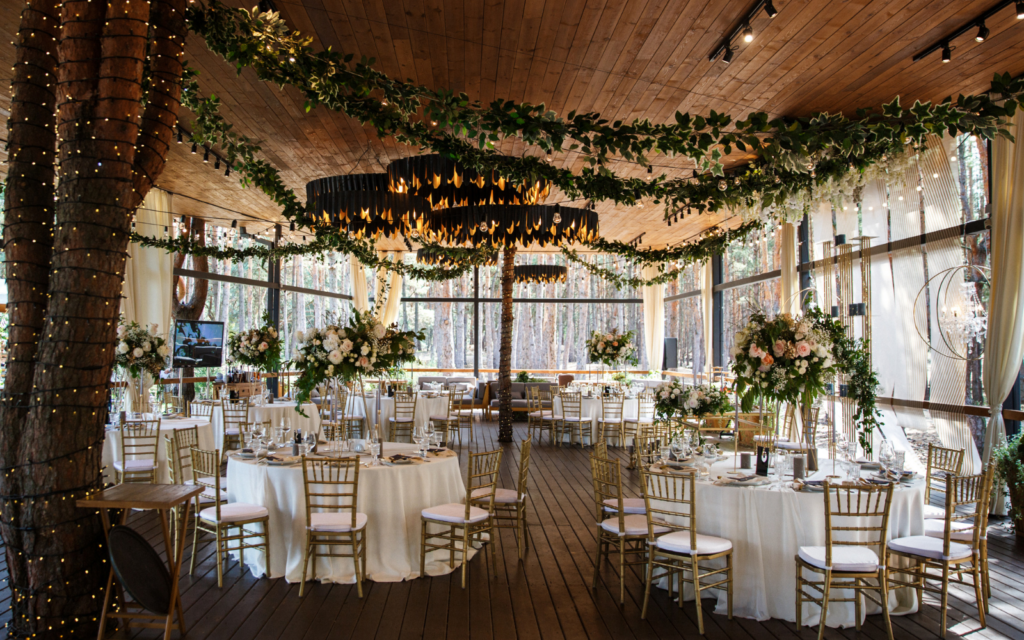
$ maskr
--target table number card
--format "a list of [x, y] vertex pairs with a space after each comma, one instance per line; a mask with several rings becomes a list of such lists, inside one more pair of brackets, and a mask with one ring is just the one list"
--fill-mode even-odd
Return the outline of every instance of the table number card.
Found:
[[757, 447], [756, 475], [761, 476], [768, 476], [769, 462], [769, 452], [768, 448], [761, 446]]

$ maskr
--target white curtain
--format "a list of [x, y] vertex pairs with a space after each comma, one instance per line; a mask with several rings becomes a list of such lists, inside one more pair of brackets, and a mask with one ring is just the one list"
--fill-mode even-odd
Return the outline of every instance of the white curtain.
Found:
[[[147, 328], [152, 324], [158, 324], [158, 333], [168, 339], [171, 324], [172, 309], [171, 298], [173, 282], [172, 255], [160, 248], [146, 247], [130, 242], [123, 291], [122, 311], [127, 321], [135, 321]], [[135, 224], [140, 234], [163, 238], [167, 235], [164, 229], [170, 227], [172, 219], [170, 193], [154, 188], [147, 194], [142, 205], [136, 211]]]
[[[378, 270], [375, 290], [376, 302], [375, 306], [382, 324], [389, 326], [396, 321], [401, 301], [402, 276], [399, 272], [388, 270]], [[393, 263], [399, 263], [403, 261], [405, 252], [392, 253], [390, 258]], [[383, 260], [386, 254], [380, 251], [380, 256]], [[385, 287], [385, 283], [389, 278], [389, 287]]]
[[800, 309], [799, 285], [796, 260], [795, 239], [795, 229], [793, 223], [784, 223], [779, 230], [779, 241], [781, 245], [780, 253], [781, 265], [781, 296], [782, 300], [781, 309], [782, 313], [796, 314]]
[[[664, 305], [665, 284], [642, 287], [645, 348], [649, 369], [653, 371], [660, 371], [663, 365], [664, 345], [665, 303]], [[641, 276], [648, 281], [656, 277], [662, 273], [658, 265], [646, 265], [641, 269]]]
[[711, 260], [707, 260], [701, 265], [700, 279], [701, 301], [704, 331], [705, 373], [710, 376], [713, 368], [713, 274]]
[[354, 308], [361, 313], [365, 312], [369, 309], [367, 285], [364, 267], [353, 254], [349, 254], [350, 270], [352, 283], [353, 301]]
[[[1024, 354], [1024, 144], [1014, 144], [1003, 138], [996, 138], [993, 150], [993, 186], [991, 236], [991, 284], [983, 376], [984, 389], [989, 400], [991, 414], [985, 436], [984, 461], [988, 463], [993, 449], [1005, 441], [1005, 429], [1001, 413], [1002, 403], [1009, 393], [1020, 368]], [[1018, 141], [1024, 133], [1024, 112], [1018, 110], [1014, 118], [1012, 132]], [[998, 513], [1002, 513], [1004, 506], [1001, 493], [995, 507]]]

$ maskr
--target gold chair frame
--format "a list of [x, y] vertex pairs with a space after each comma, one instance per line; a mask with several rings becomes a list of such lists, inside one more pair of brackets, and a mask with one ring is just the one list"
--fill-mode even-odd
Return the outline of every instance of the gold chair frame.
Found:
[[579, 434], [580, 445], [584, 446], [585, 433], [593, 445], [592, 421], [585, 419], [582, 415], [582, 394], [578, 392], [564, 392], [560, 394], [561, 410], [561, 416], [552, 416], [556, 422], [556, 445], [562, 446], [566, 430], [569, 434], [569, 441], [570, 447], [575, 441], [576, 435]]
[[549, 407], [544, 407], [544, 398], [538, 386], [530, 385], [526, 387], [528, 406], [527, 416], [528, 420], [528, 434], [531, 440], [534, 434], [538, 432], [538, 443], [542, 442], [543, 432], [548, 431], [549, 441], [554, 442], [555, 422], [550, 392], [545, 392], [548, 396]]
[[[120, 441], [118, 445], [121, 452], [121, 462], [123, 469], [119, 470], [114, 466], [116, 484], [137, 483], [153, 484], [157, 483], [159, 438], [161, 419], [136, 421], [126, 423], [120, 427]], [[130, 460], [149, 460], [152, 459], [152, 469], [129, 471], [126, 463]]]
[[[621, 475], [621, 466], [619, 461], [600, 457], [596, 453], [590, 458], [595, 501], [595, 516], [597, 523], [597, 546], [592, 584], [592, 590], [597, 588], [602, 560], [609, 556], [611, 548], [617, 550], [619, 555], [620, 605], [624, 603], [625, 595], [625, 575], [626, 567], [646, 564], [648, 560], [647, 549], [648, 533], [627, 536], [625, 522], [627, 514], [624, 508]], [[604, 520], [618, 518], [618, 531], [624, 535], [609, 532], [600, 525]], [[609, 512], [605, 500], [614, 500], [616, 504], [614, 511]], [[627, 555], [639, 555], [639, 559], [627, 561]]]
[[394, 415], [389, 420], [389, 441], [398, 442], [398, 437], [407, 437], [411, 443], [415, 422], [415, 416], [418, 398], [414, 392], [399, 391], [394, 394]]
[[601, 397], [601, 413], [597, 421], [598, 439], [607, 443], [609, 436], [615, 437], [616, 446], [624, 446], [623, 432], [624, 396], [616, 393]]
[[[356, 529], [359, 473], [361, 464], [357, 458], [327, 459], [312, 459], [302, 456], [303, 481], [306, 510], [306, 536], [303, 554], [303, 572], [299, 590], [299, 597], [303, 596], [308, 566], [312, 564], [312, 580], [316, 581], [316, 563], [318, 557], [335, 558], [353, 558], [358, 597], [363, 598], [362, 583], [366, 575], [366, 526]], [[314, 529], [311, 521], [314, 510], [342, 512], [348, 511], [352, 527], [347, 531], [327, 531]], [[350, 548], [348, 552], [334, 551], [337, 546]], [[327, 553], [317, 551], [322, 545], [327, 547]]]
[[[223, 423], [223, 445], [225, 453], [229, 450], [241, 448], [242, 440], [242, 424], [249, 422], [248, 416], [250, 407], [248, 398], [234, 400], [227, 398], [222, 398], [221, 404]], [[228, 434], [229, 429], [238, 429], [238, 434]]]
[[[516, 533], [517, 552], [521, 562], [524, 554], [529, 548], [529, 535], [527, 519], [527, 491], [529, 464], [532, 445], [532, 439], [529, 438], [521, 442], [518, 476], [515, 489], [517, 499], [515, 503], [494, 503], [494, 528], [499, 529], [504, 528], [513, 529]], [[474, 503], [481, 498], [473, 498]]]

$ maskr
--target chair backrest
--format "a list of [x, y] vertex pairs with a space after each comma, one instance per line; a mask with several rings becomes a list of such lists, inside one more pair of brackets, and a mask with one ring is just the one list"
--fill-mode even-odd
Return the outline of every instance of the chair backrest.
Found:
[[211, 418], [214, 407], [212, 402], [205, 401], [191, 402], [189, 408], [191, 417], [202, 417]]
[[579, 392], [562, 391], [560, 395], [563, 417], [570, 418], [581, 418], [582, 394]]
[[224, 397], [221, 401], [224, 427], [229, 429], [229, 425], [234, 428], [240, 428], [239, 425], [248, 421], [249, 400], [245, 398], [234, 400]]
[[736, 439], [738, 443], [740, 436], [740, 432], [753, 432], [760, 435], [767, 435], [765, 426], [762, 422], [762, 415], [758, 413], [740, 413], [735, 421]]
[[253, 438], [253, 432], [257, 425], [262, 426], [262, 433], [266, 436], [272, 433], [272, 420], [268, 418], [268, 419], [261, 421], [254, 421], [242, 423], [239, 424], [240, 438], [243, 446]]
[[360, 461], [356, 458], [326, 459], [310, 459], [303, 455], [302, 461], [307, 528], [311, 525], [311, 514], [317, 511], [349, 512], [353, 526], [356, 518]]
[[881, 562], [885, 562], [889, 516], [894, 484], [874, 485], [846, 483], [832, 484], [826, 480], [824, 484], [824, 501], [826, 528], [826, 566], [832, 567], [833, 546], [862, 546], [875, 547]]
[[470, 514], [471, 503], [478, 507], [480, 501], [487, 500], [489, 512], [494, 513], [494, 500], [501, 460], [502, 450], [489, 451], [491, 452], [470, 453], [468, 461], [467, 496], [473, 496], [473, 500], [466, 499], [465, 517], [468, 522]]
[[931, 490], [945, 487], [945, 474], [957, 475], [961, 474], [964, 457], [964, 450], [940, 447], [929, 443], [926, 467], [926, 478], [924, 500], [927, 505], [930, 501]]
[[595, 501], [595, 516], [598, 522], [604, 521], [605, 511], [605, 501], [610, 499], [615, 506], [615, 513], [619, 520], [619, 531], [625, 531], [623, 501], [621, 477], [621, 466], [619, 461], [596, 455], [592, 455], [590, 459], [591, 463], [593, 485]]
[[646, 504], [649, 540], [653, 541], [655, 537], [655, 526], [666, 527], [675, 531], [689, 531], [691, 549], [697, 549], [697, 539], [696, 506], [694, 486], [695, 474], [691, 472], [683, 473], [656, 473], [642, 469], [645, 505]]
[[780, 426], [779, 435], [787, 438], [793, 442], [800, 442], [800, 437], [796, 430], [796, 419], [795, 415], [796, 411], [794, 403], [786, 402], [782, 422]]
[[521, 442], [520, 451], [520, 459], [518, 480], [516, 486], [517, 493], [520, 497], [525, 494], [527, 490], [529, 465], [532, 446], [532, 438], [527, 438]]
[[[191, 477], [191, 460], [190, 449], [199, 447], [198, 426], [193, 426], [179, 429], [175, 429], [170, 437], [173, 441], [175, 451], [174, 458], [178, 474], [176, 483], [183, 482]], [[169, 469], [171, 466], [171, 457], [169, 454], [168, 459]]]
[[702, 431], [713, 431], [711, 432], [727, 431], [731, 430], [731, 424], [733, 420], [733, 415], [708, 415], [703, 418], [703, 425], [698, 428]]
[[809, 447], [814, 447], [816, 440], [816, 435], [818, 424], [818, 419], [821, 407], [820, 406], [812, 406], [809, 411], [810, 415], [808, 420], [804, 420], [805, 415], [801, 414], [800, 418], [802, 425], [802, 432], [798, 441], [802, 442]]
[[[192, 447], [190, 452], [193, 484], [198, 487], [203, 487], [209, 490], [208, 494], [218, 497], [222, 495], [220, 485], [221, 477], [220, 470], [221, 450], [208, 451]], [[220, 512], [221, 500], [215, 499], [217, 522], [221, 522]], [[199, 495], [196, 499], [197, 508], [199, 504]]]
[[602, 397], [602, 421], [615, 422], [621, 421], [623, 414], [624, 397], [620, 394], [614, 393], [607, 396]]
[[660, 459], [660, 450], [663, 439], [653, 431], [653, 427], [646, 427], [634, 439], [634, 450], [641, 470], [645, 470]]
[[598, 457], [607, 459], [608, 455], [607, 442], [602, 438], [595, 442], [593, 446], [594, 451], [592, 455]]
[[638, 423], [646, 424], [653, 423], [655, 414], [655, 398], [653, 392], [649, 391], [645, 391], [639, 395], [637, 400], [638, 404]]
[[158, 439], [160, 428], [160, 419], [152, 420], [135, 421], [123, 424], [120, 429], [121, 437], [120, 441], [122, 460], [138, 459], [155, 461], [157, 459]]
[[168, 474], [172, 484], [183, 484], [184, 479], [181, 468], [181, 460], [172, 435], [167, 434], [164, 439], [165, 453], [168, 469]]
[[[980, 548], [981, 540], [986, 538], [988, 520], [995, 466], [991, 464], [981, 474], [965, 476], [961, 476], [950, 473], [945, 476], [945, 509], [943, 547], [943, 557], [949, 557], [950, 553], [952, 526], [955, 521], [963, 527], [957, 529], [958, 538], [966, 533], [972, 534], [971, 547], [976, 553]], [[960, 509], [963, 507], [974, 507], [971, 509]], [[956, 540], [963, 543], [967, 541]]]
[[457, 416], [463, 407], [463, 393], [457, 388], [451, 387], [441, 392], [447, 396], [447, 418], [450, 419], [454, 416]]
[[410, 420], [414, 419], [417, 400], [417, 394], [405, 391], [399, 391], [394, 395], [395, 409], [395, 418], [401, 420]]

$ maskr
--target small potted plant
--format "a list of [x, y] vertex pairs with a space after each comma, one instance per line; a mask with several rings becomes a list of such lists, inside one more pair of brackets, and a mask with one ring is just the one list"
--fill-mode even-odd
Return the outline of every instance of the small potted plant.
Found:
[[1024, 432], [1020, 432], [1014, 436], [1004, 445], [994, 450], [993, 459], [999, 479], [1006, 484], [1011, 504], [1011, 516], [1017, 536], [1024, 537]]

